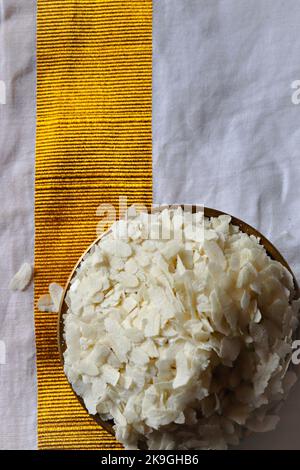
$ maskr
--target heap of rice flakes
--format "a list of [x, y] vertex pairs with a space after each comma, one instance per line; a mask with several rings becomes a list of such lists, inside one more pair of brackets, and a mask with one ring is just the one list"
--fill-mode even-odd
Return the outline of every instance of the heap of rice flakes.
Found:
[[[128, 449], [136, 449], [140, 440], [145, 440], [149, 449], [225, 449], [229, 445], [236, 445], [247, 430], [260, 432], [273, 429], [278, 421], [273, 407], [284, 399], [297, 376], [288, 368], [291, 356], [293, 333], [297, 327], [298, 301], [294, 301], [294, 288], [292, 276], [285, 267], [270, 258], [257, 238], [241, 232], [226, 215], [204, 220], [204, 238], [199, 236], [203, 220], [194, 213], [192, 220], [199, 230], [192, 230], [191, 222], [185, 223], [182, 208], [150, 215], [136, 214], [127, 221], [117, 222], [112, 229], [89, 253], [81, 263], [67, 295], [68, 312], [65, 316], [65, 372], [73, 388], [83, 399], [90, 414], [99, 413], [103, 420], [114, 420], [116, 437]], [[172, 240], [145, 240], [146, 222], [158, 227], [170, 224]], [[180, 229], [184, 234], [184, 242], [178, 236]]]

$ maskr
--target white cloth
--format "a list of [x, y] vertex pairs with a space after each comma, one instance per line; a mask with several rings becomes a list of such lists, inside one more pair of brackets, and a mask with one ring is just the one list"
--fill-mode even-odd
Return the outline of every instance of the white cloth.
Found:
[[[0, 246], [1, 267], [0, 272], [0, 341], [6, 346], [6, 364], [0, 364], [0, 449], [27, 449], [36, 447], [36, 395], [35, 346], [33, 320], [33, 287], [22, 293], [12, 293], [8, 287], [9, 281], [24, 261], [33, 262], [34, 220], [33, 216], [34, 196], [34, 158], [35, 136], [35, 0], [0, 0], [0, 78], [1, 82], [0, 119]], [[3, 99], [3, 87], [6, 87], [6, 100]]]
[[[292, 103], [292, 82], [300, 78], [300, 2], [296, 0], [281, 1], [277, 0], [154, 0], [153, 41], [153, 177], [154, 203], [197, 203], [229, 212], [256, 227], [274, 242], [300, 278], [300, 251], [298, 247], [300, 236], [300, 166], [299, 159], [300, 137], [300, 107]], [[299, 397], [300, 387], [298, 383], [281, 413], [282, 421], [275, 432], [248, 438], [242, 448], [300, 449]]]

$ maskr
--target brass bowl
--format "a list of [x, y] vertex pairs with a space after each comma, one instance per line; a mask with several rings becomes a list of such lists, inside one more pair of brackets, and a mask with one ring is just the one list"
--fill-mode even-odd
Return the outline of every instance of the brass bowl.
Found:
[[[295, 298], [299, 298], [299, 288], [295, 277], [290, 267], [287, 262], [273, 244], [257, 230], [243, 221], [231, 216], [231, 223], [238, 226], [242, 232], [252, 235], [259, 238], [267, 253], [272, 259], [278, 261], [289, 270], [293, 277], [295, 289]], [[64, 323], [63, 316], [67, 311], [68, 307], [65, 301], [66, 294], [69, 289], [71, 281], [75, 275], [76, 271], [83, 259], [93, 246], [99, 242], [102, 237], [106, 235], [106, 232], [93, 242], [79, 259], [71, 273], [66, 283], [62, 298], [58, 315], [58, 346], [62, 367], [64, 364], [64, 359], [63, 354], [66, 348], [66, 344], [63, 336], [64, 328]], [[98, 414], [92, 416], [97, 423], [111, 434], [114, 435], [113, 426], [113, 421], [103, 421]], [[204, 216], [210, 218], [228, 214], [218, 210], [204, 207]], [[82, 398], [78, 395], [76, 393], [70, 385], [74, 394], [80, 403], [86, 410], [88, 412], [85, 406]], [[192, 206], [193, 213], [197, 210], [196, 206]]]

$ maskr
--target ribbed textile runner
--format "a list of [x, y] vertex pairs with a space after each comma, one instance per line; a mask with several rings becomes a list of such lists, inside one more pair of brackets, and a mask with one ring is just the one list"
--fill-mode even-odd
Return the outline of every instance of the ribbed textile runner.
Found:
[[[36, 150], [35, 225], [35, 300], [48, 289], [48, 283], [55, 281], [64, 285], [73, 266], [82, 253], [96, 237], [97, 216], [96, 209], [102, 203], [111, 203], [118, 207], [118, 196], [127, 196], [130, 204], [136, 202], [150, 205], [152, 196], [151, 139], [152, 10], [151, 0], [38, 0], [37, 69], [37, 127]], [[37, 355], [38, 393], [38, 448], [75, 449], [115, 449], [121, 447], [107, 432], [101, 429], [78, 403], [69, 386], [60, 365], [57, 344], [57, 314], [35, 311]]]

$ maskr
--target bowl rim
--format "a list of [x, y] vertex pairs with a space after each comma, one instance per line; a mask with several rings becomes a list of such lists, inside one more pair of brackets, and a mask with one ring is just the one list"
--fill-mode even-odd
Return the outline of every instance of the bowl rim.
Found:
[[[281, 263], [292, 274], [295, 289], [294, 294], [294, 299], [299, 298], [300, 294], [298, 284], [295, 276], [291, 268], [285, 259], [274, 245], [262, 234], [256, 229], [242, 220], [222, 211], [204, 206], [204, 216], [208, 218], [215, 217], [222, 215], [228, 215], [232, 218], [230, 223], [239, 227], [241, 231], [249, 235], [253, 235], [259, 238], [260, 244], [264, 246], [268, 255], [273, 259]], [[112, 230], [110, 228], [93, 241], [80, 257], [73, 268], [69, 276], [65, 285], [58, 313], [57, 326], [57, 333], [58, 349], [60, 360], [60, 364], [64, 370], [64, 357], [63, 355], [66, 349], [66, 343], [63, 336], [64, 330], [64, 320], [63, 315], [66, 313], [67, 307], [65, 299], [70, 286], [70, 283], [82, 261], [92, 248], [96, 244]], [[114, 425], [113, 421], [106, 421], [102, 420], [99, 414], [93, 415], [90, 414], [87, 409], [82, 398], [75, 392], [72, 386], [66, 377], [68, 383], [72, 391], [81, 405], [86, 411], [88, 415], [92, 417], [98, 424], [113, 436], [116, 437], [112, 426]], [[177, 204], [170, 206], [160, 206], [156, 209], [154, 207], [154, 211], [160, 211], [167, 207], [183, 207], [183, 205]], [[195, 205], [190, 205], [192, 212], [196, 212], [200, 207]]]

